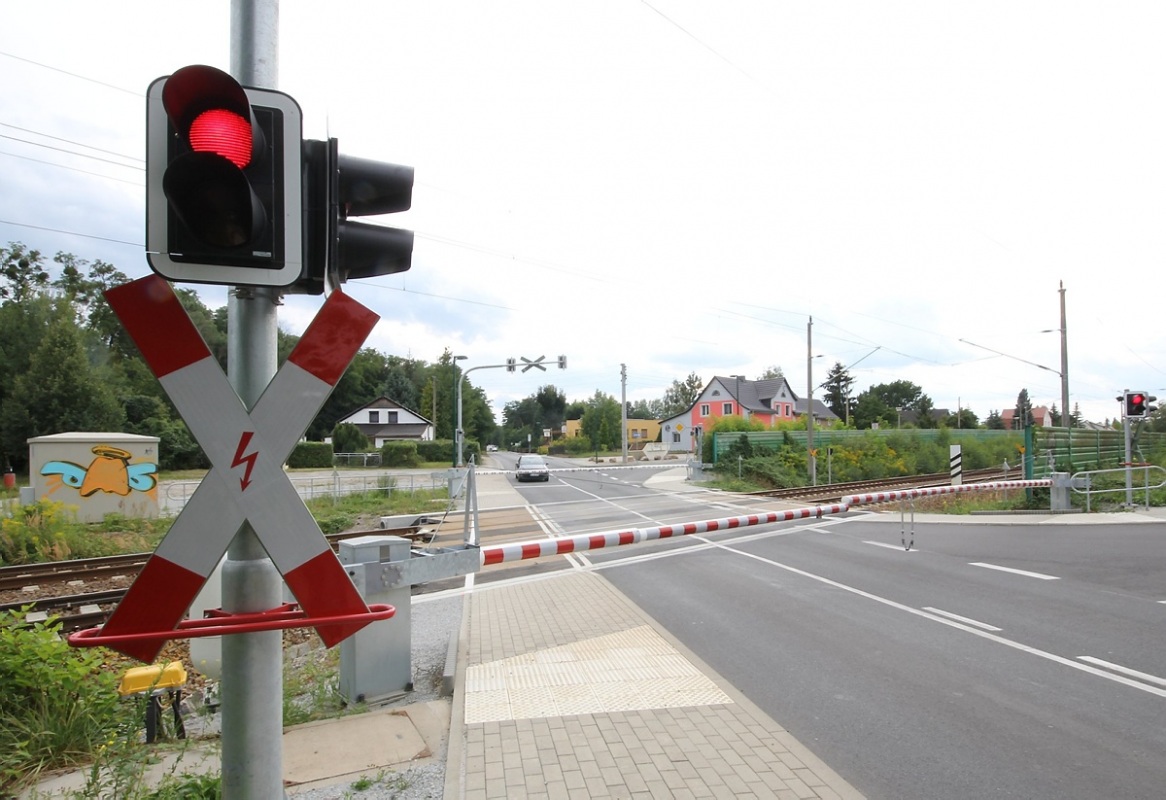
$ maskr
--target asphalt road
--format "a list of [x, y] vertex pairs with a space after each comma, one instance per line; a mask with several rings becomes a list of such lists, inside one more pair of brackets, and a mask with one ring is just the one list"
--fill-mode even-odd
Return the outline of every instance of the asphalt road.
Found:
[[903, 551], [898, 520], [877, 522], [863, 516], [717, 536], [718, 548], [688, 541], [663, 558], [617, 553], [592, 554], [613, 583], [870, 798], [1160, 798], [1166, 782], [1166, 649], [1161, 638], [1166, 609], [1166, 524], [1032, 526], [927, 524], [916, 529], [916, 550]]

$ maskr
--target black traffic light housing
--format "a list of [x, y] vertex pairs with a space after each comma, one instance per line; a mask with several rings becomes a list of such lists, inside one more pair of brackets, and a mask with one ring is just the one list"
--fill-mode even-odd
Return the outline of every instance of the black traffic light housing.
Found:
[[1127, 391], [1124, 395], [1124, 413], [1126, 418], [1135, 419], [1144, 419], [1156, 409], [1150, 404], [1158, 398], [1143, 391]]
[[414, 174], [414, 168], [339, 154], [337, 139], [323, 141], [310, 140], [303, 142], [304, 192], [305, 266], [303, 275], [289, 291], [319, 295], [328, 286], [334, 288], [351, 279], [363, 279], [406, 271], [410, 268], [414, 237], [412, 231], [352, 221], [349, 217], [377, 215], [400, 212], [410, 209]]
[[196, 64], [154, 81], [147, 91], [147, 146], [146, 249], [151, 268], [168, 280], [232, 285], [289, 286], [303, 275], [302, 112], [292, 97], [280, 92], [244, 87], [224, 71]]

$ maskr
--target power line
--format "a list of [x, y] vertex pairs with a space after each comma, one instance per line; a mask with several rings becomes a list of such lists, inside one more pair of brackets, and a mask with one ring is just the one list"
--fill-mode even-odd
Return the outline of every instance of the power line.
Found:
[[43, 160], [4, 151], [0, 151], [0, 155], [7, 156], [46, 165], [112, 180], [134, 186], [143, 186], [142, 182], [123, 179], [104, 174]]
[[36, 142], [4, 134], [0, 134], [0, 139], [6, 139], [71, 155], [86, 158], [120, 167], [145, 171], [145, 166], [138, 166], [130, 165], [92, 155], [80, 153], [63, 148], [43, 143]]
[[93, 150], [144, 164], [146, 159], [124, 154], [65, 138], [22, 127], [8, 123], [0, 122], [0, 126], [42, 137]]
[[14, 226], [55, 233], [99, 240], [128, 245], [136, 247], [144, 247], [143, 241], [132, 242], [94, 235], [60, 229], [17, 222], [0, 218], [0, 224], [6, 224]]
[[133, 95], [139, 97], [145, 97], [142, 93], [91, 78], [87, 76], [72, 72], [56, 67], [6, 52], [0, 50], [0, 56], [3, 56], [49, 70], [111, 89]]

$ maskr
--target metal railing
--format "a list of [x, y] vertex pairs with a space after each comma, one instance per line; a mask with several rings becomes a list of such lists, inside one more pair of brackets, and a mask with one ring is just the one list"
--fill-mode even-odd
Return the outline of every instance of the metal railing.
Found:
[[[443, 473], [392, 473], [388, 472], [372, 473], [346, 473], [335, 470], [330, 475], [291, 476], [290, 480], [300, 497], [306, 502], [324, 497], [335, 498], [355, 494], [401, 491], [412, 493], [423, 490], [439, 490], [448, 488], [447, 480]], [[177, 481], [164, 484], [160, 503], [163, 511], [176, 513], [182, 509], [202, 481]]]
[[[1166, 468], [1150, 464], [1138, 464], [1127, 467], [1081, 471], [1073, 474], [1071, 482], [1072, 489], [1075, 493], [1084, 495], [1086, 499], [1086, 512], [1091, 511], [1091, 496], [1110, 493], [1125, 493], [1127, 496], [1126, 505], [1133, 505], [1133, 492], [1144, 493], [1144, 507], [1148, 509], [1150, 505], [1150, 490], [1166, 487]], [[1122, 485], [1096, 487], [1095, 477], [1103, 475], [1119, 475], [1123, 477]], [[1155, 485], [1150, 483], [1151, 470], [1162, 477]], [[1134, 476], [1141, 474], [1141, 485], [1133, 486]], [[1128, 474], [1130, 481], [1123, 480]]]

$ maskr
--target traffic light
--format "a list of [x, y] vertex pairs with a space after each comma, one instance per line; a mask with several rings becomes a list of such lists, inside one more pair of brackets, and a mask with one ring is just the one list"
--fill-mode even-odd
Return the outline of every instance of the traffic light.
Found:
[[560, 355], [558, 358], [558, 367], [561, 369], [567, 369], [567, 357], [564, 355]]
[[506, 359], [506, 368], [508, 372], [515, 372], [517, 367], [517, 360], [512, 357]]
[[414, 236], [412, 231], [352, 221], [350, 217], [394, 213], [410, 209], [414, 168], [338, 154], [337, 139], [325, 141], [308, 140], [303, 143], [305, 188], [305, 271], [291, 291], [312, 294], [322, 294], [326, 283], [335, 287], [351, 279], [363, 279], [406, 271], [410, 268]]
[[147, 151], [146, 254], [153, 270], [169, 280], [232, 285], [288, 286], [301, 277], [303, 261], [302, 208], [302, 112], [293, 98], [280, 92], [242, 87], [233, 77], [211, 66], [193, 65], [154, 81], [147, 91]]
[[1124, 405], [1125, 417], [1133, 419], [1143, 419], [1155, 409], [1149, 405], [1158, 398], [1141, 391], [1127, 391], [1124, 396]]

